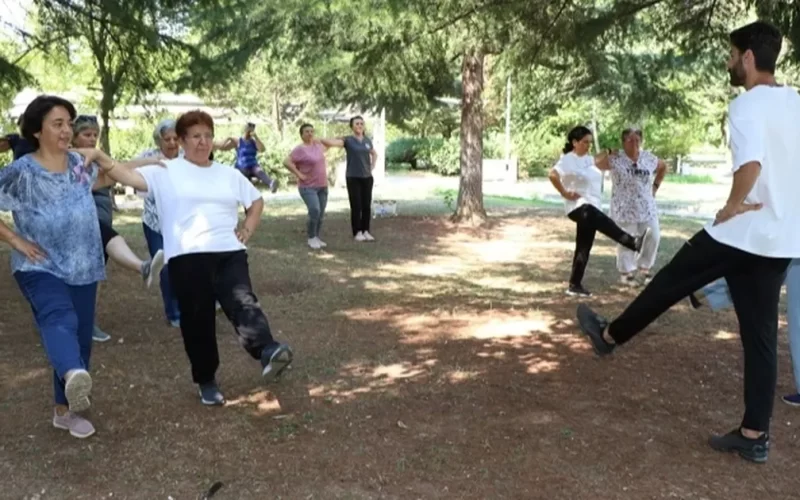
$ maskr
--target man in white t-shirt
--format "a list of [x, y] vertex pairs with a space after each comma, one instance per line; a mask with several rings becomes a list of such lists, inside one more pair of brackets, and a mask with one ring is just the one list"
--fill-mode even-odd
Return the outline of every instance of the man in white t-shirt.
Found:
[[800, 97], [794, 89], [777, 85], [773, 76], [783, 37], [776, 28], [764, 22], [755, 22], [734, 31], [730, 34], [731, 52], [728, 67], [732, 85], [745, 87], [746, 91], [729, 105], [729, 120], [734, 176], [728, 202], [717, 214], [715, 221], [693, 236], [619, 317], [609, 322], [583, 304], [578, 307], [577, 315], [582, 330], [590, 339], [597, 355], [609, 354], [617, 345], [627, 342], [673, 305], [702, 286], [721, 277], [726, 277], [738, 316], [745, 361], [745, 414], [740, 426], [728, 434], [712, 437], [708, 443], [716, 450], [736, 453], [749, 461], [766, 462], [769, 449], [769, 428], [777, 376], [777, 330], [780, 289], [791, 258], [800, 257], [800, 198], [796, 195], [800, 181], [800, 136], [796, 124], [800, 111]]

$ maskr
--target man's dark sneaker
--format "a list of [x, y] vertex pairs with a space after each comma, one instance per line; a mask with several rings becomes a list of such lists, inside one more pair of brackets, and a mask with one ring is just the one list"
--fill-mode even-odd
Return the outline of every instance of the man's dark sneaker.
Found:
[[207, 384], [199, 384], [199, 395], [200, 395], [202, 404], [209, 406], [220, 406], [225, 404], [225, 399], [223, 395], [220, 391], [216, 382], [205, 383]]
[[800, 394], [790, 394], [792, 395], [787, 395], [782, 397], [782, 401], [788, 405], [795, 407], [800, 407]]
[[566, 293], [567, 295], [571, 296], [588, 297], [592, 296], [591, 292], [586, 289], [581, 285], [576, 285], [570, 284]]
[[651, 236], [651, 228], [645, 228], [643, 234], [635, 238], [635, 251], [637, 258], [642, 251], [646, 244], [648, 244], [649, 240]]
[[603, 334], [608, 326], [607, 320], [594, 312], [585, 304], [580, 304], [577, 309], [577, 319], [582, 332], [588, 336], [592, 344], [595, 353], [600, 356], [611, 354], [615, 348], [615, 344], [609, 343], [603, 338]]
[[756, 439], [750, 439], [743, 436], [740, 429], [735, 429], [727, 434], [719, 436], [712, 436], [709, 440], [709, 444], [713, 449], [723, 452], [733, 452], [737, 453], [744, 459], [757, 463], [764, 463], [767, 461], [769, 452], [769, 438], [768, 434], [762, 434], [762, 436]]
[[263, 350], [261, 358], [262, 368], [262, 376], [267, 380], [273, 380], [279, 378], [282, 373], [293, 361], [293, 353], [290, 347], [285, 344], [276, 344]]
[[702, 303], [695, 294], [689, 294], [688, 299], [692, 308], [696, 309], [700, 309], [701, 308], [703, 304]]

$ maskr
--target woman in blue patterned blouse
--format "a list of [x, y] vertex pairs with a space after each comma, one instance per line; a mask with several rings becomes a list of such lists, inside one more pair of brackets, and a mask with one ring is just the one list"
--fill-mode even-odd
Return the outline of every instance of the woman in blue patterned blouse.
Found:
[[52, 425], [67, 430], [75, 437], [86, 438], [96, 431], [90, 422], [76, 413], [88, 409], [92, 380], [88, 372], [91, 351], [97, 283], [105, 278], [104, 259], [97, 214], [91, 189], [111, 184], [104, 175], [98, 179], [98, 170], [86, 166], [84, 158], [69, 149], [76, 112], [71, 102], [53, 96], [39, 96], [31, 102], [24, 114], [22, 136], [35, 147], [35, 151], [0, 169], [0, 210], [11, 211], [15, 227], [14, 231], [0, 221], [0, 239], [12, 246], [11, 269], [22, 293], [30, 304], [45, 352], [54, 370], [55, 407]]

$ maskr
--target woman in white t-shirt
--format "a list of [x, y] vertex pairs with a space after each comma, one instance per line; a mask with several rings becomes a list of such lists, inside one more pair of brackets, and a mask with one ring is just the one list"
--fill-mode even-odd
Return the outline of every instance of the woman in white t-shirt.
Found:
[[[215, 329], [215, 300], [220, 303], [224, 312], [235, 328], [241, 344], [253, 358], [261, 361], [262, 377], [275, 379], [292, 362], [293, 354], [288, 345], [278, 343], [273, 339], [267, 319], [252, 288], [245, 245], [259, 224], [263, 206], [262, 194], [236, 170], [208, 159], [214, 147], [214, 126], [212, 118], [206, 113], [198, 110], [185, 113], [177, 121], [175, 127], [184, 156], [162, 162], [168, 167], [150, 166], [133, 170], [115, 169], [115, 163], [100, 151], [93, 158], [112, 179], [139, 190], [154, 193], [170, 280], [180, 311], [180, 326], [194, 381], [198, 384], [202, 403], [206, 405], [223, 405], [225, 400], [218, 387], [215, 376], [219, 361]], [[239, 227], [238, 209], [240, 205], [245, 207], [246, 219]]]
[[591, 293], [581, 285], [595, 237], [598, 231], [624, 246], [636, 252], [640, 251], [648, 236], [649, 231], [636, 238], [623, 230], [601, 211], [601, 196], [602, 174], [598, 164], [607, 166], [607, 152], [593, 158], [589, 153], [592, 141], [592, 132], [584, 126], [577, 126], [569, 132], [566, 145], [563, 150], [564, 154], [551, 171], [549, 177], [553, 185], [564, 198], [566, 215], [577, 224], [576, 245], [567, 295], [590, 297]]
[[617, 267], [621, 275], [622, 284], [637, 285], [637, 271], [642, 282], [646, 284], [652, 279], [650, 272], [655, 262], [660, 239], [660, 233], [655, 194], [661, 183], [666, 172], [666, 164], [648, 151], [641, 151], [642, 133], [640, 129], [628, 128], [622, 132], [623, 151], [610, 155], [606, 165], [610, 167], [613, 189], [610, 214], [612, 219], [624, 230], [635, 235], [643, 234], [647, 228], [651, 232], [648, 243], [637, 256], [633, 251], [621, 245], [617, 247]]

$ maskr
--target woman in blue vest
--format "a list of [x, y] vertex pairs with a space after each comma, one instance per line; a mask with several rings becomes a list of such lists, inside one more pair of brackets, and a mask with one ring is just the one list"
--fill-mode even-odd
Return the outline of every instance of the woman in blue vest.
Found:
[[[272, 193], [276, 192], [278, 188], [278, 183], [276, 179], [271, 179], [258, 163], [257, 155], [265, 149], [264, 145], [257, 136], [255, 130], [255, 124], [249, 122], [244, 129], [243, 136], [239, 139], [236, 151], [237, 156], [235, 166], [239, 171], [249, 179], [254, 177], [269, 187]], [[226, 148], [217, 148], [223, 150]]]

